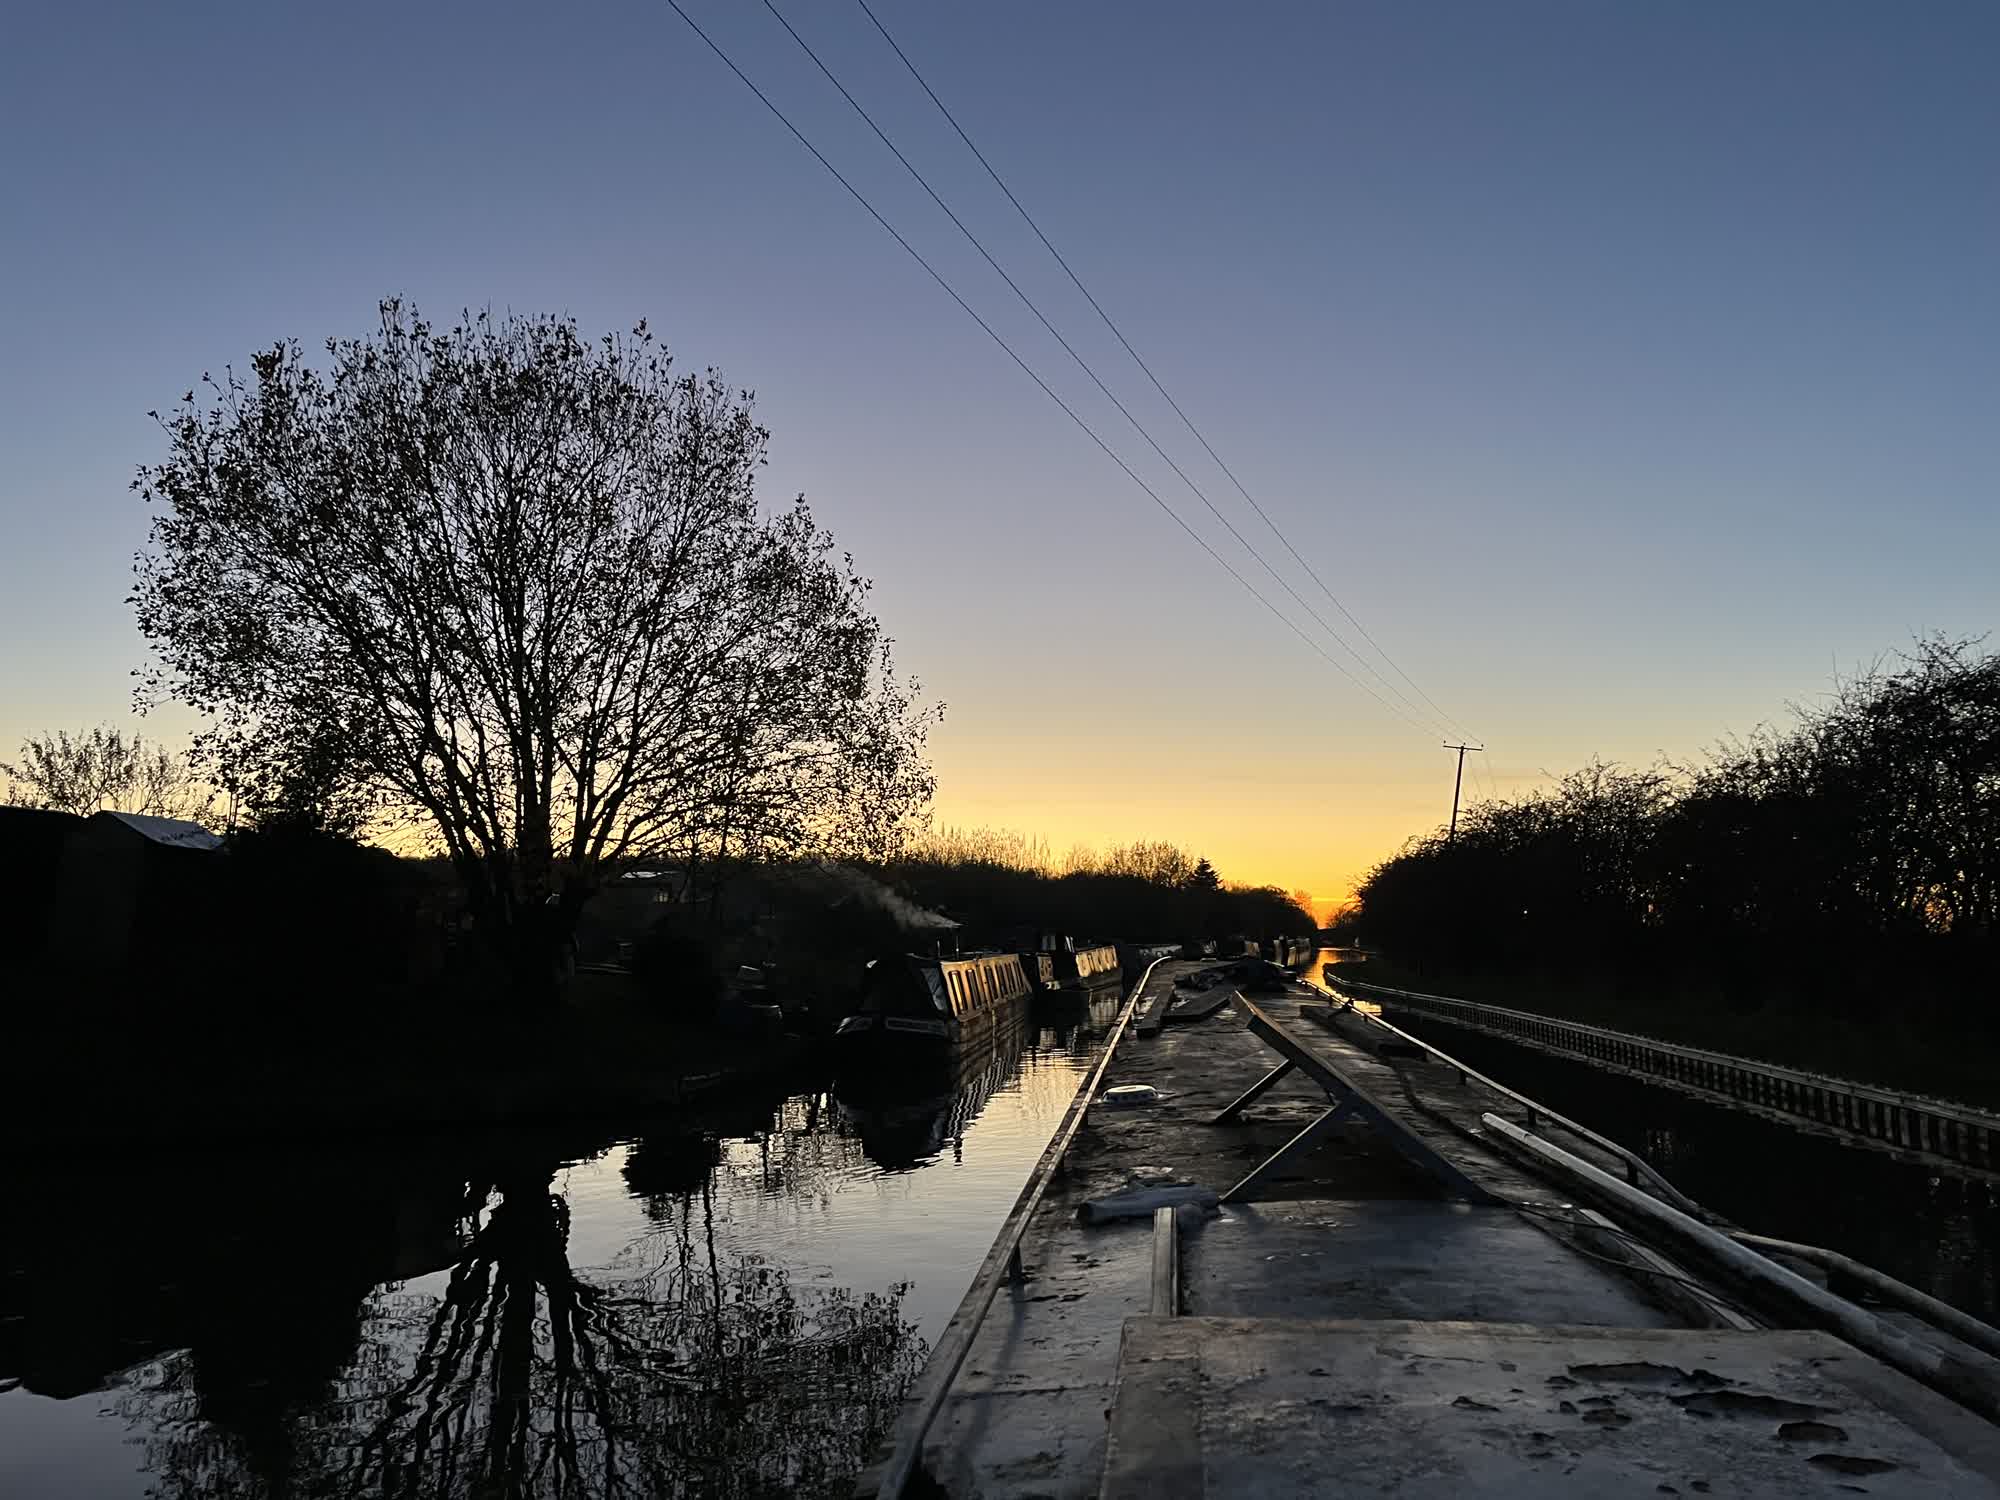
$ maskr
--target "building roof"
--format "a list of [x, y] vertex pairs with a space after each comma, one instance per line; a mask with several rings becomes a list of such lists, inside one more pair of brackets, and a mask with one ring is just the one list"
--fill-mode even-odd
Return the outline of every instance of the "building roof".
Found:
[[127, 812], [103, 811], [94, 815], [92, 821], [109, 818], [118, 821], [151, 842], [169, 847], [203, 850], [215, 850], [222, 847], [223, 839], [195, 822]]

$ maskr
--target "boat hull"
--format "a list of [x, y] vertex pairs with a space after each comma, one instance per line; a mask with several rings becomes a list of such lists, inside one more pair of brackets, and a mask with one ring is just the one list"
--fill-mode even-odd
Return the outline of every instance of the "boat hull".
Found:
[[938, 1073], [954, 1074], [976, 1070], [988, 1056], [1022, 1031], [1029, 1006], [1025, 1000], [1005, 1002], [960, 1018], [910, 1017], [865, 1013], [845, 1018], [835, 1033], [836, 1066], [842, 1073], [880, 1072], [916, 1068], [928, 1079]]

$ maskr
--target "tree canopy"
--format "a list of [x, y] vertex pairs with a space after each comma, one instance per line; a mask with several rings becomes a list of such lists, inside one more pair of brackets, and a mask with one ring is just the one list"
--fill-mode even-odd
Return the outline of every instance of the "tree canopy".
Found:
[[1475, 805], [1461, 819], [1455, 840], [1440, 829], [1377, 867], [1359, 888], [1366, 939], [1394, 950], [1498, 968], [1553, 960], [1655, 968], [1670, 956], [1808, 985], [1820, 1000], [1864, 1001], [1872, 973], [1895, 971], [1908, 981], [1928, 972], [1939, 994], [1965, 994], [1962, 976], [1983, 972], [2000, 934], [2000, 657], [1971, 642], [1928, 638], [1901, 660], [1840, 683], [1828, 701], [1801, 712], [1795, 725], [1723, 745], [1702, 765], [1644, 770], [1594, 763], [1524, 797]]
[[214, 817], [216, 799], [183, 758], [144, 737], [105, 724], [73, 735], [64, 730], [30, 737], [23, 742], [16, 762], [0, 762], [0, 770], [9, 778], [8, 797], [13, 803], [88, 816], [99, 811], [119, 811], [207, 822]]
[[327, 341], [325, 369], [285, 342], [191, 391], [160, 421], [168, 453], [133, 482], [156, 511], [149, 548], [138, 555], [133, 605], [156, 655], [141, 698], [177, 697], [214, 717], [194, 752], [201, 766], [254, 810], [367, 809], [420, 826], [454, 861], [483, 924], [518, 933], [556, 909], [570, 921], [609, 862], [787, 851], [882, 858], [932, 793], [924, 739], [935, 716], [894, 673], [889, 641], [869, 607], [869, 585], [799, 500], [772, 515], [760, 510], [753, 482], [768, 445], [747, 392], [730, 390], [715, 372], [679, 374], [647, 328], [590, 342], [568, 318], [478, 314], [442, 329], [390, 300], [370, 337]]

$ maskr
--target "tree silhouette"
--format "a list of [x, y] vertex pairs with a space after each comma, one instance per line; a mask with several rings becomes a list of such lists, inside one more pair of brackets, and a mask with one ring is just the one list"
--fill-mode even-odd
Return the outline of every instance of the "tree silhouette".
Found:
[[1898, 661], [1838, 684], [1830, 701], [1800, 712], [1796, 724], [1722, 745], [1703, 765], [1636, 770], [1596, 762], [1515, 800], [1477, 804], [1461, 816], [1456, 840], [1438, 830], [1377, 867], [1361, 886], [1359, 926], [1366, 938], [1395, 952], [1496, 969], [1552, 962], [1655, 980], [1668, 964], [1692, 960], [1722, 975], [1747, 1007], [1776, 1002], [1816, 1011], [1873, 1006], [1876, 974], [1895, 973], [1904, 999], [1919, 998], [1962, 1020], [1991, 1023], [1988, 976], [2000, 931], [2000, 658], [1970, 641], [1927, 639]]
[[133, 484], [158, 510], [132, 598], [156, 656], [141, 702], [172, 694], [217, 716], [196, 747], [202, 765], [253, 808], [294, 809], [360, 793], [434, 836], [453, 862], [483, 929], [529, 981], [548, 968], [607, 863], [804, 851], [882, 856], [933, 787], [922, 752], [930, 714], [894, 677], [888, 642], [867, 606], [868, 586], [800, 502], [767, 518], [753, 493], [768, 435], [717, 375], [677, 375], [646, 329], [589, 343], [568, 319], [481, 315], [442, 331], [390, 300], [373, 337], [328, 343], [324, 373], [288, 343], [255, 355], [248, 380], [230, 370], [161, 420], [169, 452]]
[[104, 809], [207, 822], [214, 818], [216, 796], [182, 758], [137, 734], [128, 737], [120, 730], [107, 724], [72, 735], [65, 730], [30, 737], [22, 743], [18, 762], [0, 762], [0, 770], [10, 778], [8, 797], [13, 803], [87, 816]]

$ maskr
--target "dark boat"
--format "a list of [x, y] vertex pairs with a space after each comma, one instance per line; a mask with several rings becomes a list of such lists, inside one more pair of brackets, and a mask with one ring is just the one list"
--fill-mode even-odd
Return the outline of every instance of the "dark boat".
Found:
[[1054, 952], [1045, 948], [1019, 952], [1019, 957], [1032, 994], [1039, 997], [1058, 990], [1060, 986]]
[[1122, 968], [1116, 945], [1108, 943], [1077, 946], [1073, 939], [1044, 938], [1044, 948], [1053, 958], [1058, 989], [1092, 992], [1102, 988], [1116, 989], [1122, 984]]
[[950, 957], [908, 956], [871, 962], [859, 1008], [840, 1022], [834, 1038], [846, 1062], [966, 1061], [969, 1055], [991, 1049], [1001, 1035], [1020, 1024], [1022, 1008], [1032, 992], [1018, 954], [977, 951]]

